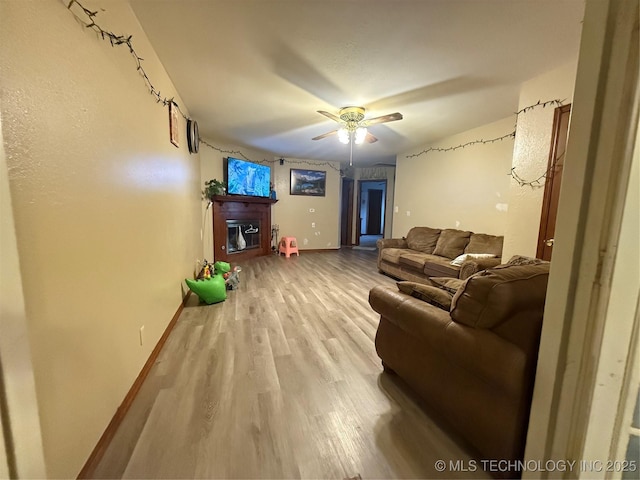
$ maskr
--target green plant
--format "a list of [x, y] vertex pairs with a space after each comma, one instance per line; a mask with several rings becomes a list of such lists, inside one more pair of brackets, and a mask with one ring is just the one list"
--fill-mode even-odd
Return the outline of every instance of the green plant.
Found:
[[220, 181], [216, 179], [212, 179], [205, 182], [205, 188], [202, 192], [203, 199], [207, 200], [211, 199], [214, 195], [224, 195], [226, 191], [226, 183]]

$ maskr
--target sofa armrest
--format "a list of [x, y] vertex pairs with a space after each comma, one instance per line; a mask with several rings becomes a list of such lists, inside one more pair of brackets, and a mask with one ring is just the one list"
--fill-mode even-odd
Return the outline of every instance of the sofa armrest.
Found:
[[501, 258], [477, 258], [475, 259], [471, 259], [464, 261], [461, 265], [459, 273], [459, 278], [464, 280], [476, 273], [483, 270], [497, 266], [501, 263]]
[[401, 292], [397, 288], [379, 285], [371, 289], [369, 295], [369, 303], [373, 309], [398, 327], [412, 335], [416, 335], [430, 343], [436, 344], [443, 341], [440, 337], [445, 333], [448, 324], [452, 321], [449, 312], [440, 308]]
[[392, 238], [390, 239], [378, 239], [376, 243], [377, 249], [381, 250], [384, 248], [408, 248], [408, 244], [405, 238]]

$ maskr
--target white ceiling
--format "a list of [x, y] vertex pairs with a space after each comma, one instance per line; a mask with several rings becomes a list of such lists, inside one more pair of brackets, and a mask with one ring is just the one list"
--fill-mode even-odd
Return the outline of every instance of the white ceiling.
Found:
[[322, 109], [337, 114], [338, 108], [355, 104], [367, 107], [367, 118], [397, 112], [404, 114], [404, 120], [371, 126], [370, 130], [380, 141], [355, 147], [353, 160], [362, 164], [395, 163], [395, 155], [438, 139], [506, 117], [517, 109], [520, 83], [577, 58], [584, 4], [582, 0], [175, 0], [130, 0], [130, 4], [192, 116], [198, 122], [201, 138], [265, 150], [279, 157], [348, 161], [349, 147], [339, 143], [335, 135], [315, 142], [311, 138], [335, 129], [336, 123], [315, 112]]

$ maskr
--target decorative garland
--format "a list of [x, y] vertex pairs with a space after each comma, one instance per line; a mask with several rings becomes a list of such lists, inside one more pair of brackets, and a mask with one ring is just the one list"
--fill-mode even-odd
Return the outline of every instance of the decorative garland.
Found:
[[[516, 134], [518, 117], [522, 114], [538, 107], [544, 108], [549, 105], [562, 106], [563, 100], [556, 99], [543, 102], [539, 101], [536, 103], [523, 108], [515, 113], [516, 121], [513, 131], [503, 136], [487, 140], [481, 139], [450, 147], [431, 147], [415, 154], [407, 155], [406, 158], [413, 158], [433, 151], [442, 152], [454, 151], [459, 149], [463, 149], [468, 146], [479, 144], [490, 144], [510, 138], [515, 138]], [[516, 167], [513, 167], [508, 175], [512, 177], [520, 186], [540, 187], [544, 185], [541, 180], [546, 179], [555, 166], [556, 162], [555, 160], [544, 173], [534, 180], [526, 181], [515, 172]]]
[[[70, 0], [67, 7], [72, 13], [78, 22], [91, 29], [104, 40], [108, 40], [112, 47], [123, 45], [127, 47], [136, 64], [136, 68], [142, 77], [151, 95], [155, 97], [157, 103], [161, 103], [164, 106], [171, 104], [177, 107], [179, 112], [185, 120], [190, 120], [182, 111], [177, 103], [171, 98], [163, 97], [160, 91], [155, 88], [142, 65], [143, 58], [139, 56], [133, 47], [132, 40], [132, 36], [117, 35], [112, 32], [104, 30], [101, 26], [96, 23], [95, 18], [99, 11], [92, 11], [83, 6], [78, 0]], [[77, 4], [88, 19], [88, 23], [75, 13], [71, 8]]]
[[515, 130], [508, 134], [493, 139], [485, 140], [484, 139], [476, 140], [454, 146], [442, 148], [443, 147], [431, 147], [420, 152], [415, 154], [407, 155], [406, 158], [410, 158], [417, 157], [424, 154], [434, 151], [439, 152], [445, 152], [454, 151], [460, 149], [464, 149], [465, 147], [477, 144], [487, 144], [496, 142], [515, 137]]
[[541, 180], [550, 178], [551, 174], [555, 168], [559, 160], [564, 157], [564, 153], [561, 157], [555, 158], [551, 164], [543, 174], [536, 179], [531, 181], [527, 181], [521, 178], [515, 171], [515, 167], [513, 167], [508, 175], [512, 177], [521, 187], [528, 186], [532, 188], [538, 188], [544, 186], [544, 184]]
[[[217, 151], [223, 154], [235, 155], [239, 155], [240, 156], [246, 160], [251, 161], [251, 160], [244, 155], [241, 151], [238, 151], [224, 150], [211, 144], [207, 142], [202, 139], [200, 139], [200, 143], [201, 143], [212, 149]], [[262, 163], [267, 161], [268, 160], [263, 160], [256, 163]]]
[[[108, 40], [112, 47], [123, 45], [127, 47], [136, 64], [136, 68], [143, 79], [146, 86], [150, 94], [155, 98], [156, 102], [165, 106], [172, 104], [186, 121], [193, 120], [185, 114], [173, 97], [171, 98], [164, 97], [159, 90], [155, 88], [144, 68], [142, 64], [144, 59], [135, 51], [132, 41], [132, 36], [118, 35], [110, 31], [103, 29], [100, 25], [96, 23], [95, 18], [99, 12], [89, 10], [78, 0], [69, 0], [66, 8], [73, 14], [77, 21], [85, 27], [91, 29], [103, 40]], [[241, 151], [231, 151], [220, 149], [198, 137], [199, 142], [212, 149], [224, 154], [238, 155], [245, 159], [251, 161]], [[71, 9], [75, 4], [81, 9], [82, 13], [78, 14]], [[79, 15], [83, 14], [86, 18], [85, 20]]]

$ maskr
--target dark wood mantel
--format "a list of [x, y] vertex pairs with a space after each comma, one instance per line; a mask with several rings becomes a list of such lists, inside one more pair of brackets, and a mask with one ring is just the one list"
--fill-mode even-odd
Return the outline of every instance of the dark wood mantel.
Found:
[[277, 202], [279, 200], [264, 197], [260, 197], [237, 195], [214, 195], [211, 199], [212, 202], [218, 202], [222, 203], [231, 202], [249, 203], [268, 204], [272, 204]]
[[[273, 198], [233, 195], [216, 195], [211, 198], [213, 205], [213, 224], [214, 246], [213, 258], [217, 261], [225, 261], [231, 263], [236, 263], [249, 258], [271, 254], [271, 205], [278, 201]], [[227, 220], [260, 220], [260, 247], [231, 253], [227, 253]]]

